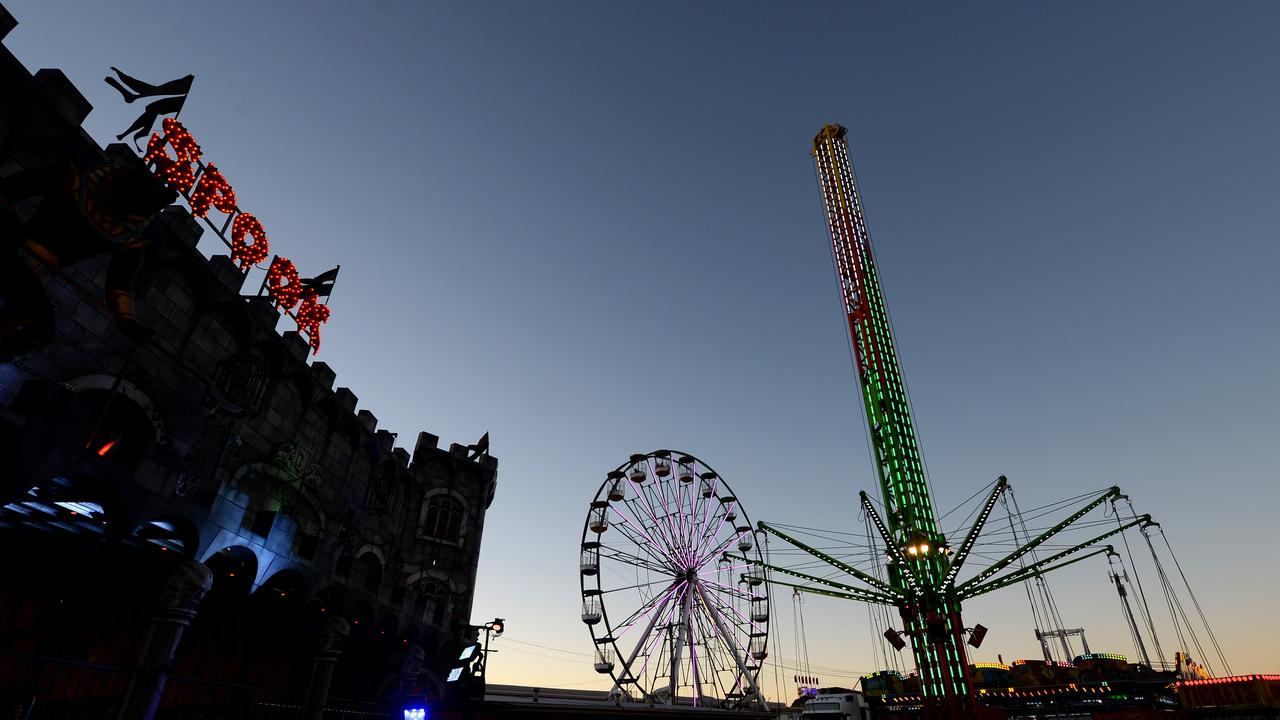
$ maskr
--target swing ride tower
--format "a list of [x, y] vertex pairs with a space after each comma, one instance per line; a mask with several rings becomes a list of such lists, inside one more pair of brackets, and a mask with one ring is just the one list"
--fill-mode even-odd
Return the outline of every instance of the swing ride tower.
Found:
[[923, 693], [952, 705], [971, 696], [972, 684], [967, 674], [959, 600], [942, 585], [947, 573], [947, 541], [939, 531], [873, 254], [860, 197], [845, 141], [846, 128], [828, 124], [814, 137], [813, 152], [853, 354], [885, 512], [882, 531], [894, 560], [888, 568], [891, 585], [904, 590], [899, 607], [919, 669]]
[[[1039, 576], [1044, 573], [1110, 551], [1109, 546], [1095, 547], [1102, 541], [1129, 528], [1151, 524], [1149, 516], [1137, 516], [1109, 531], [1044, 558], [1025, 563], [1022, 558], [1093, 510], [1121, 496], [1118, 488], [1111, 487], [1063, 520], [967, 580], [957, 583], [957, 576], [1001, 494], [1009, 487], [1003, 476], [995, 485], [961, 544], [953, 549], [939, 528], [889, 320], [881, 290], [873, 252], [842, 125], [826, 125], [815, 137], [812, 150], [831, 239], [831, 244], [884, 511], [882, 518], [866, 492], [860, 493], [861, 505], [886, 545], [887, 581], [863, 572], [793, 538], [764, 522], [758, 527], [859, 580], [863, 586], [854, 586], [767, 564], [753, 563], [775, 572], [809, 581], [807, 585], [797, 585], [770, 578], [770, 582], [828, 595], [895, 606], [899, 611], [919, 672], [925, 711], [929, 716], [947, 718], [973, 717], [978, 709], [964, 647], [966, 632], [970, 643], [976, 647], [986, 629], [965, 629], [961, 613], [962, 600]], [[904, 642], [894, 630], [885, 635], [896, 646]], [[1016, 561], [1019, 566], [1001, 575]]]

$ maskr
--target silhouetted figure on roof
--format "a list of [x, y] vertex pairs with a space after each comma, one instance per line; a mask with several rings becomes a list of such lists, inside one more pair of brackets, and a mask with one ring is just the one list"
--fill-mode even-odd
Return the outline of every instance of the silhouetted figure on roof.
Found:
[[135, 142], [149, 134], [156, 121], [162, 115], [175, 114], [180, 112], [190, 91], [195, 75], [190, 75], [158, 85], [153, 85], [137, 79], [124, 73], [117, 68], [111, 67], [119, 79], [109, 76], [104, 79], [107, 83], [120, 92], [126, 104], [145, 97], [172, 96], [157, 100], [146, 105], [143, 112], [126, 131], [116, 137], [119, 141], [132, 132]]

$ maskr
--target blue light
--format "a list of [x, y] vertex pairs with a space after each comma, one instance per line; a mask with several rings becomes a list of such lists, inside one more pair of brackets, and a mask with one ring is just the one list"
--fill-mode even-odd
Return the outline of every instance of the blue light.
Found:
[[428, 716], [426, 708], [406, 708], [404, 711], [404, 720], [426, 720]]

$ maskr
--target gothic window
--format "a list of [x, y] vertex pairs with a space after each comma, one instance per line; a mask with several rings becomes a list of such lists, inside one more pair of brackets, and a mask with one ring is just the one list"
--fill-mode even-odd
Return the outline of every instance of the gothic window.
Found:
[[250, 354], [237, 354], [225, 358], [216, 366], [213, 390], [213, 398], [224, 411], [234, 416], [246, 417], [256, 415], [261, 406], [269, 379], [268, 369], [262, 359]]
[[276, 504], [261, 491], [257, 491], [252, 494], [242, 517], [241, 525], [242, 529], [266, 539], [268, 537], [273, 527], [276, 514]]
[[462, 530], [463, 506], [457, 499], [445, 494], [439, 494], [428, 498], [421, 531], [427, 536], [449, 541], [459, 541]]
[[309, 561], [314, 561], [321, 533], [321, 520], [319, 514], [311, 503], [303, 501], [296, 504], [291, 514], [296, 523], [293, 550], [300, 558]]
[[366, 492], [364, 506], [365, 512], [377, 516], [385, 516], [389, 514], [394, 503], [395, 489], [395, 472], [394, 465], [384, 462], [373, 471]]
[[352, 585], [376, 595], [382, 583], [382, 564], [376, 555], [371, 552], [366, 552], [357, 559], [355, 570], [355, 576], [352, 581]]
[[420, 617], [433, 626], [439, 627], [443, 625], [448, 610], [449, 598], [448, 589], [442, 581], [434, 578], [425, 578], [418, 583], [418, 594], [415, 599], [414, 610], [415, 616]]

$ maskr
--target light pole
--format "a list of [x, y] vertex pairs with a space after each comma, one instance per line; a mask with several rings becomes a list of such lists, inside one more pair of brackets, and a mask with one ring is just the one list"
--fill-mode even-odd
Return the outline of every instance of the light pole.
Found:
[[500, 637], [505, 628], [505, 620], [501, 618], [495, 618], [494, 620], [482, 625], [468, 625], [467, 629], [479, 631], [483, 630], [485, 634], [484, 644], [480, 659], [478, 672], [473, 673], [479, 677], [482, 687], [485, 683], [487, 670], [487, 662], [490, 651], [489, 644], [492, 637]]

